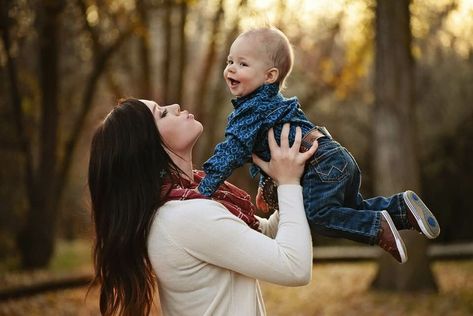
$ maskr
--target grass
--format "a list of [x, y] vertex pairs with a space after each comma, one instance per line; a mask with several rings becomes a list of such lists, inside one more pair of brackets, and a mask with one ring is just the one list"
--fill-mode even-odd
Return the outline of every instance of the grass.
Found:
[[[375, 262], [355, 263], [331, 263], [314, 265], [312, 282], [309, 286], [294, 288], [283, 287], [261, 282], [262, 289], [268, 315], [322, 316], [341, 315], [378, 315], [397, 316], [412, 315], [416, 316], [473, 315], [473, 260], [464, 261], [442, 261], [433, 263], [432, 267], [439, 289], [438, 293], [395, 293], [371, 291], [369, 287], [378, 267]], [[85, 301], [86, 288], [65, 291], [44, 294], [22, 299], [0, 303], [0, 315], [14, 316], [19, 315], [100, 315], [98, 308], [98, 292], [93, 290]], [[47, 277], [56, 276], [79, 271], [91, 271], [90, 243], [76, 241], [74, 242], [60, 242], [49, 269], [37, 273]], [[6, 280], [12, 283], [20, 281], [25, 283], [29, 280], [35, 279], [34, 275], [22, 273], [20, 279], [15, 271], [12, 278], [0, 277], [0, 284]]]
[[315, 265], [313, 269], [313, 278], [310, 285], [300, 288], [286, 288], [266, 283], [262, 284], [263, 294], [265, 301], [268, 315], [322, 315], [326, 316], [335, 315], [417, 315], [421, 316], [468, 315], [473, 315], [473, 261], [453, 261], [451, 262], [435, 262], [432, 267], [439, 289], [439, 293], [405, 293], [377, 292], [370, 290], [370, 284], [375, 275], [377, 267], [376, 263], [361, 263], [325, 264]]
[[57, 242], [55, 253], [47, 269], [40, 269], [32, 271], [25, 271], [19, 270], [17, 261], [13, 266], [10, 258], [7, 263], [0, 263], [0, 289], [37, 283], [45, 280], [58, 279], [72, 275], [92, 274], [91, 244], [88, 241], [80, 240], [69, 241], [61, 240]]
[[57, 245], [56, 251], [56, 255], [53, 257], [49, 266], [49, 270], [53, 272], [61, 272], [68, 271], [80, 268], [86, 266], [90, 266], [92, 263], [92, 255], [91, 244], [83, 240], [75, 240], [71, 241], [59, 241]]

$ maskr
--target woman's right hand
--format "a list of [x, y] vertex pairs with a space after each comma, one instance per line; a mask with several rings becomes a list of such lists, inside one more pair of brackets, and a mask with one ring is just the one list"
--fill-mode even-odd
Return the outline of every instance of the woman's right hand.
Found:
[[302, 134], [300, 127], [296, 127], [296, 133], [294, 142], [291, 148], [289, 145], [289, 137], [290, 123], [285, 123], [282, 129], [281, 136], [281, 146], [278, 145], [275, 139], [273, 129], [268, 130], [268, 142], [271, 154], [271, 161], [266, 162], [254, 154], [252, 155], [253, 161], [258, 166], [279, 184], [300, 184], [300, 178], [304, 172], [305, 162], [316, 152], [318, 145], [317, 141], [314, 142], [309, 150], [300, 154], [299, 149], [301, 144]]

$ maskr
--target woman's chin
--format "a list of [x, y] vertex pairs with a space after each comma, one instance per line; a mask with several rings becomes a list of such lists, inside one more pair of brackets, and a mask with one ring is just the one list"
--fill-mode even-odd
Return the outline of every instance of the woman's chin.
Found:
[[200, 136], [202, 134], [203, 130], [203, 126], [201, 122], [200, 121], [196, 121], [197, 124], [198, 122], [200, 132], [199, 135]]
[[196, 130], [195, 134], [196, 132], [194, 143], [197, 142], [197, 141], [202, 134], [203, 132], [203, 125], [198, 121], [194, 121], [197, 123], [196, 126]]

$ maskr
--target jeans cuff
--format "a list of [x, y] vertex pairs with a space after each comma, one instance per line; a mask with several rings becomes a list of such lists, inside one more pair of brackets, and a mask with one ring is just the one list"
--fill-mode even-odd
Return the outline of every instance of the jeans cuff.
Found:
[[397, 195], [399, 203], [399, 226], [401, 226], [397, 229], [407, 229], [409, 228], [409, 224], [407, 215], [408, 207], [403, 197], [403, 193], [402, 193], [397, 194]]
[[372, 230], [371, 230], [373, 234], [370, 238], [369, 243], [370, 245], [374, 245], [378, 243], [378, 236], [380, 232], [381, 228], [381, 212], [375, 212], [374, 222], [373, 225]]

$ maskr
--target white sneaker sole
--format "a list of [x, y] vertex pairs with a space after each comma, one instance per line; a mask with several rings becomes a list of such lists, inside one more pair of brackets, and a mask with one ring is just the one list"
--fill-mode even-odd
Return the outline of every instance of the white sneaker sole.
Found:
[[387, 222], [395, 239], [396, 245], [401, 259], [401, 263], [405, 263], [408, 259], [406, 247], [401, 237], [392, 220], [388, 212], [384, 210], [380, 212], [382, 213], [381, 214]]
[[412, 191], [407, 191], [403, 193], [403, 197], [408, 207], [414, 216], [422, 232], [426, 237], [430, 239], [434, 239], [438, 237], [440, 233], [440, 227], [438, 222], [434, 215], [418, 196], [417, 194]]

